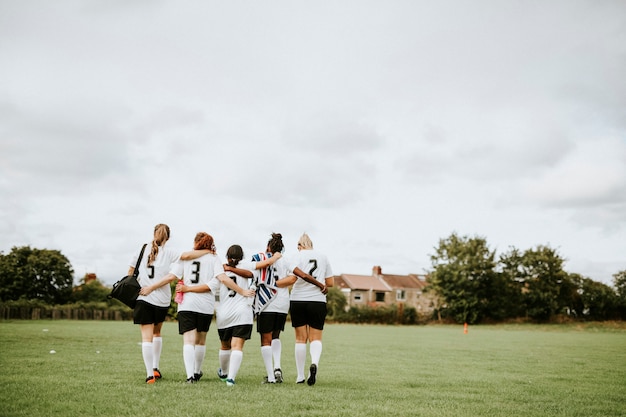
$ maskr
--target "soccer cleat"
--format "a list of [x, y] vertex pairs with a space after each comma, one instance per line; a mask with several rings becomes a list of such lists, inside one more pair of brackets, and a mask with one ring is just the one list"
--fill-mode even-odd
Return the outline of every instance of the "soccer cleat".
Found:
[[157, 368], [153, 368], [154, 378], [157, 379], [161, 379], [162, 377], [162, 375], [159, 369]]
[[188, 384], [192, 384], [196, 383], [196, 379], [193, 377], [189, 377], [188, 379], [187, 377], [186, 383]]
[[194, 377], [195, 381], [199, 381], [203, 375], [203, 372], [201, 371], [198, 373], [194, 373]]
[[305, 382], [305, 380], [299, 380], [301, 381], [297, 381], [296, 384], [304, 384]]
[[145, 382], [148, 384], [155, 384], [156, 380], [154, 376], [150, 376], [146, 378]]
[[217, 372], [217, 374], [220, 380], [224, 382], [227, 380], [227, 374], [222, 374], [222, 370], [220, 367]]
[[310, 369], [310, 374], [308, 379], [307, 380], [307, 384], [310, 386], [314, 385], [316, 381], [317, 364], [311, 364]]
[[269, 381], [268, 377], [266, 376], [265, 375], [263, 382], [262, 380], [262, 384], [274, 384], [277, 382], [273, 381]]
[[280, 368], [276, 368], [274, 371], [274, 375], [275, 377], [276, 383], [281, 383], [283, 382], [283, 378], [281, 369]]
[[227, 379], [226, 381], [226, 385], [230, 387], [234, 386], [235, 385], [235, 381], [232, 379]]

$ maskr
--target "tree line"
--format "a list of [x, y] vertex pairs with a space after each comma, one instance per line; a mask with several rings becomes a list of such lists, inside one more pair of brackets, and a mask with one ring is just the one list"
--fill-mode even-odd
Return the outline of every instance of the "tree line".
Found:
[[[575, 273], [564, 271], [565, 261], [554, 248], [542, 245], [523, 251], [512, 247], [506, 252], [498, 256], [489, 247], [485, 238], [453, 235], [441, 240], [431, 256], [431, 268], [427, 277], [427, 289], [435, 303], [435, 319], [446, 319], [460, 323], [499, 322], [518, 318], [534, 321], [549, 321], [562, 315], [585, 320], [626, 320], [626, 269], [613, 275], [613, 287]], [[78, 285], [74, 285], [74, 271], [68, 259], [58, 250], [39, 249], [25, 246], [15, 247], [7, 254], [0, 252], [0, 302], [20, 302], [29, 305], [91, 305], [95, 308], [127, 310], [119, 301], [106, 298], [111, 289], [97, 280], [87, 280], [87, 274]], [[330, 292], [328, 299], [329, 316], [340, 321], [378, 321], [384, 316], [384, 322], [413, 323], [417, 321], [412, 311], [392, 308], [387, 311], [346, 310], [347, 301], [340, 290]], [[175, 304], [170, 309], [171, 316], [175, 316]]]
[[561, 315], [588, 320], [617, 320], [626, 318], [626, 269], [613, 275], [613, 287], [575, 273], [564, 271], [565, 261], [554, 248], [542, 245], [523, 251], [513, 247], [497, 257], [495, 250], [490, 249], [485, 238], [462, 236], [454, 233], [447, 238], [440, 240], [434, 254], [430, 256], [432, 268], [427, 279], [429, 290], [436, 300], [436, 314], [463, 324], [490, 321], [501, 321], [520, 318], [536, 321], [549, 321]]

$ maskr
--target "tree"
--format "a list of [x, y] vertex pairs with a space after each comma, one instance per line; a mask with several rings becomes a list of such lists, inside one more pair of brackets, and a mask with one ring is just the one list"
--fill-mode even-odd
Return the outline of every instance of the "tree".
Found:
[[73, 269], [68, 259], [57, 250], [38, 249], [26, 246], [22, 247], [13, 247], [9, 254], [0, 254], [0, 300], [38, 299], [50, 304], [63, 304], [68, 302], [71, 296], [73, 283]]
[[328, 289], [327, 298], [328, 314], [329, 318], [335, 318], [344, 313], [347, 305], [347, 300], [344, 294], [339, 288], [335, 287], [331, 287]]
[[626, 270], [623, 270], [613, 275], [613, 285], [615, 289], [617, 297], [616, 304], [617, 302], [617, 308], [620, 314], [622, 319], [626, 319]]
[[442, 310], [442, 315], [450, 317], [460, 323], [474, 323], [489, 315], [488, 310], [496, 278], [495, 265], [495, 252], [490, 250], [485, 239], [481, 237], [470, 238], [466, 236], [460, 237], [454, 232], [449, 238], [440, 240], [435, 254], [430, 256], [433, 269], [427, 280], [435, 292], [444, 300], [445, 306]]
[[614, 290], [610, 287], [602, 283], [594, 281], [588, 278], [583, 278], [581, 292], [581, 299], [584, 306], [584, 315], [591, 320], [604, 320], [613, 318], [616, 314], [617, 296]]
[[81, 302], [85, 303], [92, 302], [104, 302], [108, 301], [107, 296], [111, 291], [111, 289], [105, 286], [97, 279], [87, 279], [92, 277], [87, 273], [81, 281], [81, 284], [73, 288], [71, 299], [72, 302]]
[[524, 252], [522, 259], [522, 271], [520, 279], [525, 288], [524, 297], [527, 316], [537, 320], [548, 320], [554, 315], [560, 312], [562, 308], [566, 308], [561, 292], [561, 287], [563, 283], [567, 281], [568, 275], [563, 269], [563, 265], [564, 261], [555, 250], [547, 246], [540, 245], [535, 249], [530, 249]]

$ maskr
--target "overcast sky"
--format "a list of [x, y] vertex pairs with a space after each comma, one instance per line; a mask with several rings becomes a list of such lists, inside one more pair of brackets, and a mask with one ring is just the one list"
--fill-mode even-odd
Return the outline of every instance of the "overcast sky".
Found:
[[187, 251], [197, 231], [213, 234], [220, 254], [236, 242], [249, 254], [263, 250], [272, 232], [282, 232], [288, 253], [295, 253], [298, 236], [307, 231], [317, 249], [328, 254], [334, 273], [370, 274], [376, 264], [386, 273], [425, 273], [438, 241], [453, 234], [484, 237], [497, 254], [549, 245], [566, 260], [565, 269], [610, 284], [614, 273], [626, 269], [626, 2], [618, 0], [442, 1], [199, 1], [105, 0], [47, 1], [0, 0], [0, 251], [7, 253], [16, 245], [59, 250], [69, 258], [78, 278], [91, 271], [109, 285], [126, 273], [131, 254], [152, 237], [153, 225], [164, 222], [172, 228], [171, 246]]

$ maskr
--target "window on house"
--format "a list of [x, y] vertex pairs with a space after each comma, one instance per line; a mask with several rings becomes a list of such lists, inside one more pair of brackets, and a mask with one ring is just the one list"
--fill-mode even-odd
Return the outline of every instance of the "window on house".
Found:
[[406, 294], [405, 290], [397, 290], [396, 293], [396, 300], [399, 301], [405, 301], [406, 299]]
[[385, 300], [385, 293], [383, 292], [376, 292], [376, 296], [375, 298], [376, 302], [384, 302]]
[[355, 295], [354, 293], [354, 301], [361, 301], [362, 299], [362, 295], [360, 293], [356, 293]]

